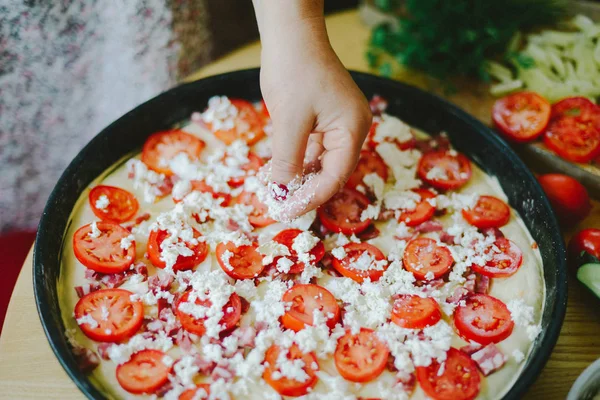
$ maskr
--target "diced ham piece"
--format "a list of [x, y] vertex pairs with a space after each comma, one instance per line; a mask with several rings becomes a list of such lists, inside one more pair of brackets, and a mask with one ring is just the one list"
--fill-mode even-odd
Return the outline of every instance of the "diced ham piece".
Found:
[[149, 213], [143, 213], [138, 216], [134, 221], [125, 225], [123, 225], [123, 227], [131, 232], [133, 228], [139, 225], [143, 222], [149, 220], [151, 216]]
[[133, 267], [134, 272], [143, 276], [144, 276], [144, 281], [147, 280], [149, 273], [148, 274], [148, 269], [145, 263], [141, 262], [137, 262]]
[[375, 116], [380, 116], [387, 108], [388, 104], [387, 100], [382, 97], [378, 95], [374, 95], [370, 101], [369, 100], [369, 104], [372, 114]]
[[156, 186], [157, 195], [160, 197], [163, 197], [171, 193], [172, 189], [173, 189], [174, 183], [171, 177], [167, 176], [162, 182], [160, 185]]
[[486, 294], [489, 292], [490, 286], [490, 278], [486, 276], [480, 274], [476, 274], [475, 287], [474, 289], [475, 293], [481, 293]]
[[74, 346], [72, 351], [75, 358], [80, 369], [85, 373], [90, 373], [99, 365], [101, 361], [97, 354], [91, 350], [80, 346]]
[[239, 296], [241, 303], [241, 313], [244, 314], [249, 310], [250, 306], [250, 304], [244, 297], [240, 296]]
[[177, 332], [175, 336], [175, 343], [185, 352], [189, 352], [192, 348], [192, 342], [189, 336], [189, 335], [184, 329], [180, 328]]
[[201, 356], [202, 355], [197, 354], [195, 357], [194, 361], [194, 365], [198, 367], [199, 369], [199, 373], [205, 375], [210, 375], [216, 366], [214, 362], [206, 360], [206, 359]]
[[234, 372], [232, 372], [229, 366], [224, 364], [223, 365], [219, 365], [215, 367], [210, 375], [213, 381], [217, 381], [218, 379], [222, 379], [225, 381], [232, 381], [234, 377]]
[[428, 282], [427, 285], [430, 291], [431, 290], [435, 290], [441, 288], [443, 285], [444, 287], [445, 281], [441, 278], [437, 279], [435, 279]]
[[426, 221], [415, 227], [415, 231], [419, 233], [423, 233], [438, 232], [443, 230], [443, 225], [438, 221]]
[[320, 262], [321, 266], [321, 268], [328, 268], [332, 266], [332, 255], [329, 253], [325, 253], [325, 254], [321, 260]]
[[387, 370], [388, 370], [391, 372], [396, 372], [398, 371], [394, 364], [395, 362], [395, 358], [391, 353], [388, 355], [388, 359], [386, 365]]
[[109, 348], [113, 346], [113, 343], [108, 343], [104, 342], [98, 344], [97, 349], [99, 356], [104, 360], [108, 360], [110, 359], [108, 353]]
[[379, 236], [380, 232], [375, 226], [374, 224], [370, 224], [368, 228], [357, 235], [358, 238], [362, 241], [364, 241], [375, 238]]
[[173, 389], [173, 385], [172, 382], [169, 381], [152, 393], [159, 398], [161, 398], [167, 394], [167, 393]]
[[464, 285], [464, 288], [470, 292], [475, 292], [475, 287], [476, 277], [475, 273], [471, 273], [466, 277], [466, 281]]
[[429, 152], [435, 150], [446, 150], [450, 148], [450, 143], [447, 137], [443, 135], [437, 135], [436, 137], [416, 141], [416, 148], [423, 153]]
[[503, 355], [496, 345], [492, 343], [479, 350], [471, 355], [471, 357], [477, 364], [484, 376], [487, 376], [501, 368], [506, 362], [507, 358], [504, 354]]
[[256, 325], [254, 325], [257, 331], [258, 332], [262, 331], [266, 329], [268, 329], [269, 326], [268, 323], [267, 323], [263, 321], [259, 321], [254, 324]]
[[84, 273], [84, 275], [85, 279], [90, 280], [96, 281], [98, 277], [98, 273], [95, 271], [91, 269], [86, 269]]
[[132, 272], [128, 271], [122, 273], [110, 274], [106, 274], [100, 273], [90, 269], [86, 269], [84, 275], [85, 279], [93, 281], [100, 284], [104, 285], [109, 288], [114, 288], [120, 286], [127, 278], [127, 276]]
[[474, 342], [470, 342], [469, 344], [464, 346], [460, 348], [461, 351], [469, 355], [471, 355], [476, 352], [480, 350], [482, 347], [483, 346], [479, 344]]
[[98, 284], [94, 283], [89, 283], [81, 286], [77, 286], [74, 288], [79, 298], [98, 290], [102, 287]]
[[393, 219], [391, 218], [395, 218], [395, 210], [382, 210], [379, 215], [377, 219], [380, 221], [387, 221]]
[[456, 288], [454, 292], [451, 296], [447, 298], [447, 302], [454, 304], [457, 304], [465, 297], [471, 292], [464, 287], [460, 286]]
[[486, 236], [493, 236], [497, 239], [504, 237], [504, 235], [501, 230], [495, 227], [490, 227], [492, 228], [487, 228], [481, 229], [481, 233]]
[[227, 221], [226, 228], [230, 231], [236, 231], [240, 230], [240, 227], [238, 223], [232, 219], [231, 218]]
[[452, 235], [451, 235], [444, 231], [443, 230], [440, 234], [440, 241], [441, 241], [446, 244], [454, 244], [455, 237]]
[[173, 276], [165, 273], [159, 273], [156, 275], [151, 276], [148, 280], [148, 289], [155, 293], [159, 291], [166, 291], [170, 289], [172, 284], [173, 284], [174, 278]]
[[238, 347], [254, 347], [254, 342], [256, 335], [256, 329], [250, 326], [245, 326], [239, 328], [234, 331], [232, 335], [238, 338]]
[[410, 394], [411, 393], [415, 390], [416, 384], [416, 377], [414, 373], [411, 373], [406, 376], [403, 374], [398, 376], [398, 384], [401, 385], [405, 392]]

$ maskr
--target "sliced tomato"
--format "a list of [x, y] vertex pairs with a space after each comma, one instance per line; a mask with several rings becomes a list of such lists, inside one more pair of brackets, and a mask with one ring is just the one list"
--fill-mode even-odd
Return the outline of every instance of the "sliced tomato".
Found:
[[541, 96], [532, 92], [519, 92], [507, 96], [500, 99], [495, 102], [492, 110], [492, 117], [496, 126], [505, 136], [514, 141], [519, 142], [527, 142], [535, 139], [543, 133], [550, 119], [551, 106], [549, 102]]
[[[182, 271], [192, 269], [204, 261], [209, 253], [209, 248], [208, 244], [199, 240], [195, 244], [191, 243], [185, 243], [186, 247], [192, 251], [194, 255], [186, 256], [179, 255], [173, 267], [173, 271]], [[158, 230], [156, 231], [151, 231], [148, 240], [148, 257], [149, 259], [155, 267], [163, 269], [166, 267], [166, 263], [161, 259], [162, 254], [161, 245], [163, 241], [170, 237], [168, 231]], [[195, 240], [202, 236], [197, 230], [193, 229]], [[178, 242], [183, 242], [180, 238]]]
[[[213, 188], [204, 181], [198, 180], [190, 180], [191, 187], [191, 191], [195, 191], [203, 193], [211, 193], [214, 200], [215, 199], [222, 199], [221, 206], [226, 207], [230, 205], [232, 198], [230, 194], [221, 192], [215, 192]], [[180, 199], [173, 197], [173, 202], [178, 203], [184, 199]]]
[[472, 225], [481, 229], [490, 228], [497, 228], [505, 225], [508, 223], [510, 216], [510, 208], [504, 201], [492, 196], [480, 196], [475, 206], [469, 209], [463, 209], [462, 212], [463, 217]]
[[334, 269], [344, 276], [350, 278], [361, 284], [367, 278], [374, 282], [380, 279], [387, 268], [387, 263], [379, 268], [368, 268], [373, 266], [373, 261], [377, 261], [386, 260], [385, 255], [375, 246], [368, 243], [351, 243], [345, 244], [344, 248], [346, 255], [343, 260], [339, 260], [335, 257], [332, 258], [332, 265]]
[[486, 276], [493, 278], [507, 277], [515, 274], [522, 264], [522, 252], [518, 246], [513, 242], [503, 237], [497, 239], [493, 246], [499, 250], [497, 253], [493, 248], [488, 251], [493, 253], [493, 258], [483, 266], [473, 264], [471, 267], [474, 271]]
[[153, 134], [145, 142], [142, 150], [141, 161], [151, 169], [170, 177], [173, 173], [169, 167], [169, 162], [179, 154], [184, 153], [193, 161], [198, 160], [205, 145], [204, 141], [195, 136], [180, 130], [170, 130]]
[[321, 222], [324, 227], [333, 232], [347, 234], [357, 234], [367, 229], [371, 223], [371, 219], [361, 220], [361, 214], [367, 208], [370, 203], [368, 198], [363, 194], [355, 190], [344, 188], [336, 194], [327, 202], [318, 208], [318, 214]]
[[416, 367], [416, 373], [417, 379], [425, 394], [435, 400], [471, 400], [477, 397], [480, 391], [481, 379], [476, 363], [465, 353], [454, 348], [450, 348], [447, 353], [446, 360], [440, 364], [435, 360], [427, 367]]
[[367, 174], [375, 173], [381, 177], [384, 182], [388, 179], [388, 167], [380, 156], [376, 152], [362, 149], [358, 163], [354, 171], [346, 183], [346, 187], [353, 189], [360, 185], [364, 185], [363, 179]]
[[282, 350], [276, 345], [271, 346], [267, 351], [265, 355], [265, 370], [263, 374], [263, 379], [275, 390], [280, 394], [284, 396], [297, 397], [307, 394], [317, 383], [318, 379], [316, 373], [319, 367], [315, 353], [302, 353], [295, 343], [288, 351], [287, 356], [288, 360], [301, 360], [304, 364], [303, 369], [307, 376], [305, 381], [301, 381], [286, 377], [281, 377], [281, 372], [277, 366], [277, 361]]
[[180, 395], [178, 400], [205, 400], [209, 398], [210, 392], [210, 384], [198, 384], [196, 388], [186, 390]]
[[443, 190], [449, 190], [456, 189], [467, 183], [470, 178], [472, 173], [469, 159], [462, 154], [458, 153], [455, 154], [451, 151], [442, 150], [440, 151], [433, 151], [423, 154], [418, 164], [417, 171], [418, 175], [421, 180], [438, 189]]
[[100, 233], [97, 238], [92, 235], [92, 224], [85, 225], [77, 230], [73, 237], [73, 245], [74, 253], [79, 262], [88, 268], [98, 272], [110, 274], [122, 272], [128, 269], [135, 260], [136, 251], [135, 242], [132, 242], [128, 249], [121, 248], [121, 240], [127, 237], [131, 234], [129, 231], [117, 224], [109, 222], [99, 222], [95, 224]]
[[[133, 194], [126, 190], [117, 187], [102, 185], [98, 185], [91, 190], [89, 194], [89, 203], [94, 214], [99, 218], [104, 221], [119, 223], [128, 221], [134, 217], [139, 208], [138, 202]], [[102, 201], [107, 201], [109, 204], [101, 206]], [[96, 205], [101, 205], [100, 208]]]
[[257, 250], [256, 245], [251, 245], [237, 246], [230, 242], [220, 242], [216, 248], [216, 255], [218, 263], [226, 274], [235, 279], [253, 279], [259, 276], [265, 267], [262, 261], [263, 257]]
[[384, 370], [388, 361], [389, 351], [385, 344], [378, 338], [374, 331], [370, 329], [362, 328], [358, 334], [354, 334], [347, 332], [343, 337], [339, 339], [334, 355], [334, 359], [336, 367], [341, 376], [349, 381], [362, 383], [371, 381], [377, 378]]
[[272, 224], [277, 222], [268, 216], [268, 207], [259, 200], [255, 193], [246, 192], [242, 192], [236, 200], [237, 204], [243, 204], [248, 205], [254, 207], [248, 218], [249, 222], [255, 227], [264, 227]]
[[589, 195], [586, 188], [579, 182], [575, 179], [569, 176], [561, 174], [546, 174], [538, 177], [539, 182], [547, 196], [561, 224], [567, 227], [577, 224], [581, 221], [588, 215], [592, 208]]
[[292, 304], [280, 320], [284, 326], [297, 332], [302, 329], [307, 325], [312, 326], [313, 322], [314, 311], [317, 310], [321, 311], [326, 319], [326, 323], [329, 328], [333, 329], [340, 319], [340, 309], [334, 296], [326, 289], [320, 286], [312, 284], [297, 284], [285, 292], [282, 298], [283, 302]]
[[74, 315], [76, 319], [82, 318], [87, 319], [91, 318], [95, 320], [96, 324], [90, 324], [86, 322], [79, 324], [81, 329], [84, 334], [95, 341], [104, 342], [120, 342], [132, 336], [138, 331], [142, 324], [144, 315], [144, 311], [142, 303], [138, 301], [131, 301], [130, 296], [134, 294], [124, 289], [101, 289], [83, 296], [77, 303], [74, 310]]
[[241, 169], [246, 173], [241, 176], [232, 177], [227, 183], [232, 187], [238, 187], [243, 185], [247, 176], [254, 175], [257, 173], [260, 168], [264, 165], [264, 161], [260, 157], [253, 153], [249, 151], [248, 156], [249, 162], [241, 166]]
[[158, 350], [146, 349], [138, 352], [132, 355], [129, 361], [118, 366], [116, 370], [116, 376], [119, 383], [123, 389], [132, 394], [151, 394], [155, 392], [168, 382], [171, 369], [164, 361], [166, 354]]
[[[303, 271], [305, 267], [304, 263], [299, 261], [297, 253], [293, 248], [293, 243], [296, 237], [304, 231], [297, 229], [287, 229], [278, 233], [272, 240], [284, 245], [289, 249], [291, 255], [286, 257], [294, 262], [294, 265], [290, 267], [289, 273], [299, 273]], [[311, 256], [312, 262], [314, 264], [318, 263], [324, 256], [325, 250], [323, 243], [320, 241], [308, 252]], [[276, 263], [279, 258], [275, 259], [274, 263]]]
[[416, 279], [423, 280], [430, 280], [439, 278], [449, 271], [454, 262], [451, 252], [447, 247], [438, 245], [436, 241], [430, 238], [420, 237], [412, 240], [408, 243], [405, 249], [403, 259], [403, 264], [406, 270], [412, 272]]
[[421, 198], [415, 209], [408, 211], [403, 211], [400, 215], [398, 219], [399, 222], [404, 222], [406, 226], [414, 227], [431, 219], [435, 213], [435, 207], [430, 204], [426, 199], [431, 199], [437, 196], [429, 190], [423, 189], [413, 189], [412, 191], [418, 194]]
[[[187, 291], [179, 300], [177, 304], [176, 311], [177, 316], [184, 330], [199, 336], [205, 335], [206, 330], [204, 324], [205, 319], [197, 319], [193, 316], [181, 310], [180, 307], [181, 303], [188, 302], [189, 296], [191, 292]], [[239, 296], [234, 292], [230, 297], [228, 302], [223, 308], [224, 315], [219, 323], [223, 327], [222, 331], [228, 331], [235, 327], [241, 317], [242, 304]], [[201, 306], [208, 308], [213, 304], [208, 299], [204, 300], [196, 299], [195, 304]]]
[[413, 329], [422, 329], [428, 326], [435, 325], [441, 318], [441, 311], [437, 301], [432, 298], [424, 298], [417, 295], [400, 295], [395, 299], [392, 309], [391, 320], [397, 325], [404, 328]]
[[501, 300], [485, 294], [472, 294], [465, 299], [464, 305], [460, 305], [455, 309], [454, 316], [454, 322], [460, 336], [467, 341], [474, 341], [480, 344], [485, 345], [492, 343], [497, 343], [507, 338], [512, 333], [514, 326], [510, 312], [507, 307]]
[[262, 118], [251, 103], [242, 99], [229, 98], [230, 102], [237, 110], [237, 115], [234, 119], [234, 123], [233, 128], [228, 130], [222, 129], [218, 130], [214, 130], [211, 124], [208, 125], [218, 139], [228, 145], [237, 140], [244, 140], [248, 145], [252, 145], [262, 139], [265, 135], [263, 129], [264, 123]]

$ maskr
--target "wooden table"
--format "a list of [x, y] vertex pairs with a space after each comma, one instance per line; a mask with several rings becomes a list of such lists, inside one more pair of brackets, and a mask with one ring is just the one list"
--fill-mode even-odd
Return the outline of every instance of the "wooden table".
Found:
[[[32, 254], [30, 253], [24, 265], [11, 299], [0, 343], [0, 399], [80, 399], [84, 397], [68, 377], [53, 355], [42, 329], [34, 303], [32, 283]], [[568, 310], [558, 343], [539, 379], [532, 387], [526, 398], [535, 399], [564, 399], [573, 382], [583, 369], [600, 356], [600, 302], [588, 293], [570, 276]], [[369, 71], [363, 56], [366, 41], [369, 35], [368, 29], [362, 25], [357, 12], [353, 11], [328, 17], [328, 28], [333, 46], [346, 66], [351, 69]], [[191, 76], [189, 80], [233, 70], [258, 66], [260, 47], [257, 43], [245, 47], [215, 62]], [[595, 202], [592, 215], [577, 228], [600, 226], [600, 203]], [[470, 109], [468, 102], [475, 108], [475, 98], [460, 98], [463, 107]], [[565, 233], [566, 240], [573, 233]], [[409, 80], [413, 80], [411, 76], [404, 76]], [[482, 115], [476, 111], [471, 111], [477, 115]]]

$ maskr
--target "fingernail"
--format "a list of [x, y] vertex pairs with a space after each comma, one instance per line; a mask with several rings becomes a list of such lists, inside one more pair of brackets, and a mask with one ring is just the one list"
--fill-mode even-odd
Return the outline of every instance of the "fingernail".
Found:
[[271, 185], [271, 193], [273, 198], [278, 201], [282, 201], [286, 200], [288, 195], [289, 191], [286, 185], [273, 182]]

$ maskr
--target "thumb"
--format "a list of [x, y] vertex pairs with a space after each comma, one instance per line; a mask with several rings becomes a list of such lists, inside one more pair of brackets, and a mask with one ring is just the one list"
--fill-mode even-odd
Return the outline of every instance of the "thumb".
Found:
[[304, 159], [309, 135], [314, 123], [314, 117], [299, 112], [293, 107], [276, 107], [271, 115], [273, 127], [271, 171], [272, 175], [272, 181], [282, 184], [286, 184], [292, 180], [297, 176], [302, 176]]

